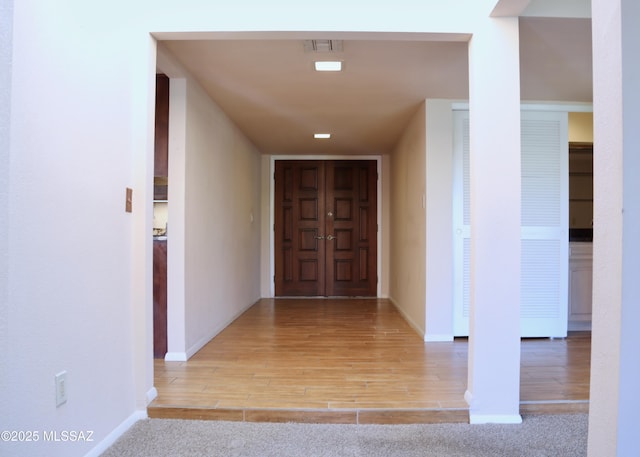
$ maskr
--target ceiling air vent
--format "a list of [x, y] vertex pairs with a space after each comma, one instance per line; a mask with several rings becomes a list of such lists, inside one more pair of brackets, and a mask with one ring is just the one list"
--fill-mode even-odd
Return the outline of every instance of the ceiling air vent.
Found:
[[316, 52], [320, 53], [327, 52], [343, 52], [343, 44], [342, 40], [325, 40], [304, 40], [304, 48], [305, 52]]

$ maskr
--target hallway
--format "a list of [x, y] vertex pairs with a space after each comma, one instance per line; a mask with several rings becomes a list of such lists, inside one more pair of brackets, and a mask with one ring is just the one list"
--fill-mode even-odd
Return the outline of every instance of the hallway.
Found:
[[[467, 339], [457, 339], [453, 342], [425, 343], [387, 299], [261, 299], [187, 362], [155, 361], [155, 384], [159, 395], [148, 407], [149, 417], [256, 421], [342, 423], [423, 423], [468, 421], [467, 405], [463, 397], [467, 382]], [[590, 334], [575, 334], [566, 339], [523, 339], [521, 367], [521, 413], [588, 412], [590, 345]]]

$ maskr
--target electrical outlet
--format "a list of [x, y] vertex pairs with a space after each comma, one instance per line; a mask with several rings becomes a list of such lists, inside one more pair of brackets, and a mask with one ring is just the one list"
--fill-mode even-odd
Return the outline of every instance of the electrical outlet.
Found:
[[63, 371], [55, 375], [56, 402], [56, 406], [58, 407], [67, 402], [67, 389], [66, 380], [67, 372]]

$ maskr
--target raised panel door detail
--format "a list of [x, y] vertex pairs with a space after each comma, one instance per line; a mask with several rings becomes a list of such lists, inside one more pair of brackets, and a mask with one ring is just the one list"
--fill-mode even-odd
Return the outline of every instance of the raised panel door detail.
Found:
[[338, 165], [334, 167], [334, 188], [337, 190], [353, 190], [353, 169], [350, 167], [345, 167]]
[[370, 179], [370, 170], [367, 168], [359, 168], [359, 176], [360, 202], [367, 202], [369, 198], [369, 186], [367, 185]]
[[299, 186], [300, 190], [310, 191], [319, 191], [319, 186], [318, 171], [317, 167], [305, 167], [300, 169], [300, 182]]
[[282, 199], [283, 202], [291, 203], [293, 200], [293, 167], [287, 167], [282, 170], [282, 178], [280, 179], [280, 183], [282, 187], [283, 194]]
[[368, 207], [360, 207], [359, 210], [360, 214], [359, 215], [359, 234], [358, 232], [360, 242], [364, 242], [369, 241], [369, 222]]
[[342, 229], [340, 230], [334, 230], [335, 234], [335, 238], [334, 242], [336, 251], [351, 251], [353, 248], [353, 229]]
[[287, 242], [291, 242], [293, 239], [293, 207], [286, 207], [282, 209], [283, 231], [283, 241]]
[[338, 221], [349, 221], [353, 219], [352, 212], [352, 208], [353, 204], [352, 199], [345, 198], [335, 199], [334, 207], [335, 209], [335, 214], [334, 218]]
[[344, 260], [335, 260], [335, 281], [342, 282], [349, 282], [353, 280], [352, 271], [352, 262]]
[[309, 281], [316, 282], [318, 279], [318, 260], [301, 260], [299, 263], [299, 275], [300, 281]]
[[362, 281], [369, 281], [368, 271], [369, 269], [367, 267], [369, 262], [368, 257], [368, 248], [359, 248], [359, 256], [360, 266], [359, 271], [360, 275], [359, 280]]
[[283, 250], [283, 279], [286, 281], [292, 281], [294, 276], [293, 275], [293, 253], [291, 247], [285, 247]]
[[300, 231], [298, 239], [299, 239], [299, 251], [318, 251], [318, 229], [304, 229]]
[[313, 221], [317, 221], [319, 217], [318, 213], [317, 198], [309, 198], [305, 199], [300, 199], [299, 204], [299, 212], [301, 220]]

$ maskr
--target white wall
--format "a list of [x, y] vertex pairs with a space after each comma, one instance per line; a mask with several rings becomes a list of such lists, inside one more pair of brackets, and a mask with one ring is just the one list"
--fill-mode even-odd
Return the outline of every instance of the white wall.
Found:
[[[11, 106], [10, 102], [12, 42], [13, 0], [0, 0], [0, 221], [8, 221], [9, 215], [9, 157], [10, 143], [9, 139]], [[8, 302], [9, 279], [8, 252], [9, 248], [8, 223], [0, 222], [0, 373], [9, 373], [9, 352], [8, 326], [9, 300]], [[9, 396], [0, 394], [0, 411], [9, 411]], [[8, 376], [2, 375], [0, 379], [0, 392], [9, 392]]]
[[157, 65], [170, 79], [169, 106], [168, 179], [171, 184], [168, 188], [168, 198], [170, 202], [167, 218], [170, 225], [170, 239], [167, 243], [167, 347], [166, 360], [187, 361], [186, 334], [186, 311], [185, 307], [186, 293], [186, 174], [186, 151], [187, 76], [182, 68], [177, 66], [164, 47], [158, 44], [157, 53]]
[[423, 102], [410, 122], [391, 156], [390, 225], [390, 284], [389, 293], [390, 297], [407, 320], [423, 337], [425, 333], [425, 250], [426, 230], [425, 211], [423, 204], [426, 182], [425, 162], [426, 140], [426, 110]]
[[[2, 455], [57, 456], [83, 455], [119, 427], [138, 417], [139, 404], [144, 403], [148, 374], [140, 354], [150, 354], [148, 329], [150, 301], [133, 301], [134, 280], [150, 277], [144, 265], [134, 273], [133, 251], [149, 255], [151, 242], [134, 245], [134, 232], [145, 233], [151, 214], [144, 204], [147, 189], [134, 186], [135, 154], [146, 164], [151, 150], [144, 145], [148, 138], [149, 58], [138, 62], [138, 71], [131, 71], [130, 55], [149, 48], [149, 39], [139, 35], [136, 43], [117, 10], [97, 12], [81, 8], [74, 14], [69, 2], [19, 1], [14, 6], [9, 160], [5, 156], [7, 119], [2, 101], [2, 149], [0, 181], [10, 169], [10, 183], [0, 182], [3, 197], [9, 189], [8, 218], [4, 204], [0, 204], [2, 227], [8, 231], [8, 251], [0, 236], [0, 265], [8, 270], [8, 288], [0, 284], [2, 327], [7, 343], [1, 348], [2, 366], [2, 430], [60, 430], [93, 431], [93, 442], [71, 443], [51, 443], [44, 440], [28, 443], [0, 443]], [[66, 370], [68, 403], [56, 408], [54, 390], [54, 374]], [[134, 187], [133, 214], [125, 211], [125, 187]], [[139, 128], [131, 117], [137, 106], [143, 107]], [[141, 83], [140, 90], [132, 95], [132, 86]], [[144, 225], [135, 225], [139, 215]]]
[[261, 168], [261, 181], [262, 185], [261, 192], [261, 258], [260, 262], [261, 268], [261, 297], [273, 297], [275, 292], [274, 276], [272, 269], [273, 236], [274, 230], [271, 222], [273, 207], [272, 203], [274, 196], [272, 185], [274, 181], [274, 176], [271, 170], [271, 157], [266, 155], [262, 157]]
[[188, 355], [192, 354], [260, 297], [260, 155], [255, 148], [212, 101], [196, 83], [187, 84], [186, 179], [186, 270], [186, 346]]
[[640, 171], [640, 133], [638, 126], [640, 119], [640, 66], [636, 49], [640, 34], [637, 24], [640, 19], [640, 3], [630, 0], [593, 0], [594, 110], [594, 228], [593, 251], [593, 312], [588, 455], [594, 457], [605, 456], [629, 456], [637, 454], [638, 431], [637, 417], [640, 400], [637, 387], [640, 382], [640, 367], [638, 363], [638, 338], [637, 325], [640, 318], [640, 286], [638, 282], [640, 271], [640, 244], [637, 235], [640, 222], [640, 185], [637, 178]]

